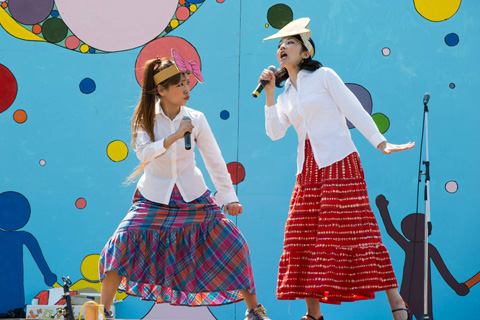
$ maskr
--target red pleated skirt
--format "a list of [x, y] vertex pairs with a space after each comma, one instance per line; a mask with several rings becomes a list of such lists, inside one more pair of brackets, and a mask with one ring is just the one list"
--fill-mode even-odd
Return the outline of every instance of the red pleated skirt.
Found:
[[398, 287], [388, 252], [383, 244], [376, 220], [370, 206], [363, 172], [358, 155], [355, 151], [344, 159], [320, 170], [315, 161], [309, 140], [306, 140], [305, 153], [305, 160], [302, 172], [297, 178], [292, 197], [285, 229], [284, 250], [280, 260], [276, 295], [278, 299], [292, 299], [318, 298], [321, 302], [334, 304], [375, 298], [375, 292]]

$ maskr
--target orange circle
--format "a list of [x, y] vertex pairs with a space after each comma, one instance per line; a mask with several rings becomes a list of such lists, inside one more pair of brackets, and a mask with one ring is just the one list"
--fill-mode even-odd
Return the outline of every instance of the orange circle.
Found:
[[42, 31], [42, 27], [38, 24], [37, 24], [33, 26], [32, 31], [32, 32], [36, 34], [40, 34]]
[[13, 117], [15, 121], [15, 122], [20, 123], [24, 123], [27, 119], [27, 114], [24, 110], [20, 109], [16, 111], [15, 110]]
[[179, 4], [182, 6], [186, 4], [184, 3], [187, 1], [183, 0], [179, 0]]
[[2, 3], [2, 8], [5, 8], [9, 5], [5, 2]]

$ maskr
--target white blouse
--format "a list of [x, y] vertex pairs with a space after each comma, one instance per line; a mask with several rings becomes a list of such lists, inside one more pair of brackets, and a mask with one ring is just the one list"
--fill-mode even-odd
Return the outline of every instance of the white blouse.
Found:
[[322, 67], [314, 71], [301, 70], [297, 77], [297, 89], [291, 83], [289, 78], [286, 82], [284, 92], [278, 96], [276, 105], [265, 107], [266, 125], [267, 135], [273, 140], [277, 140], [283, 137], [290, 125], [294, 126], [298, 136], [297, 174], [301, 173], [303, 167], [305, 142], [307, 134], [311, 143], [315, 160], [320, 169], [343, 159], [351, 153], [357, 151], [350, 134], [345, 117], [349, 119], [355, 126], [370, 142], [376, 149], [381, 142], [386, 141], [371, 117], [364, 109], [356, 97], [346, 86], [337, 74], [330, 68]]
[[[215, 196], [217, 204], [221, 206], [238, 200], [232, 184], [231, 178], [213, 134], [203, 113], [187, 107], [182, 107], [178, 115], [172, 120], [166, 116], [157, 101], [154, 129], [155, 142], [151, 141], [149, 135], [143, 130], [139, 130], [136, 141], [137, 156], [141, 162], [147, 164], [137, 186], [142, 195], [149, 200], [159, 203], [168, 204], [175, 184], [176, 184], [183, 198], [187, 202], [193, 201], [203, 195], [208, 190], [200, 169], [196, 166], [194, 148], [198, 147], [208, 171], [217, 191]], [[191, 134], [191, 149], [186, 151], [184, 139], [179, 139], [166, 149], [164, 147], [164, 139], [177, 131], [183, 116], [189, 116], [194, 127]]]

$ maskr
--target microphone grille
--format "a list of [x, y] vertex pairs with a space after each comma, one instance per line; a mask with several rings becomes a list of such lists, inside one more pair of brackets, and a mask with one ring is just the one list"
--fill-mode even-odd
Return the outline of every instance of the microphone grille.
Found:
[[273, 71], [271, 72], [275, 73], [277, 72], [277, 68], [273, 65], [272, 65], [268, 67], [268, 70]]

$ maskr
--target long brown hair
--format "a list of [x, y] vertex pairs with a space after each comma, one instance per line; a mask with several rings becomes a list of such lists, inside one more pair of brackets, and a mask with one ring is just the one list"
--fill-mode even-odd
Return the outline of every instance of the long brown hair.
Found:
[[[138, 130], [141, 129], [145, 131], [149, 136], [151, 141], [155, 142], [154, 130], [155, 108], [156, 99], [159, 97], [157, 87], [154, 81], [154, 76], [160, 71], [169, 67], [175, 63], [171, 60], [167, 58], [157, 59], [159, 58], [146, 61], [143, 74], [143, 83], [140, 101], [133, 114], [132, 119], [132, 124], [131, 128], [132, 132], [132, 136], [131, 145], [133, 150], [136, 151], [136, 142]], [[133, 173], [128, 176], [126, 183], [127, 184], [133, 183], [143, 171], [145, 167], [148, 163], [140, 163], [135, 169]], [[181, 80], [181, 72], [163, 81], [159, 85], [167, 89], [171, 85], [177, 85]]]

